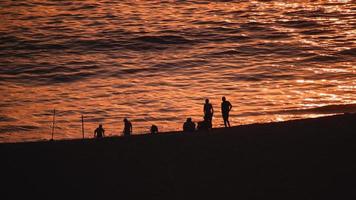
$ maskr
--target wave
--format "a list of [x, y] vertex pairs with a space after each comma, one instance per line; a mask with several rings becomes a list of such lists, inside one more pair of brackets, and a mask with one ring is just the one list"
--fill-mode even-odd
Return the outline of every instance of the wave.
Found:
[[351, 49], [347, 49], [339, 51], [337, 54], [341, 55], [352, 56], [356, 56], [356, 48], [349, 48]]
[[2, 46], [4, 50], [21, 50], [34, 51], [39, 50], [43, 51], [62, 50], [66, 51], [87, 52], [103, 51], [104, 52], [110, 50], [119, 50], [123, 49], [138, 50], [142, 51], [148, 48], [155, 48], [159, 49], [161, 47], [158, 45], [177, 45], [192, 44], [197, 42], [184, 37], [171, 35], [166, 35], [164, 36], [143, 36], [135, 37], [131, 39], [127, 38], [125, 40], [121, 40], [120, 37], [111, 36], [111, 38], [95, 39], [64, 39], [66, 40], [52, 38], [52, 40], [45, 39], [41, 40], [26, 40], [10, 36], [1, 38], [0, 39], [8, 44]]
[[1, 126], [0, 129], [0, 134], [6, 133], [10, 133], [25, 132], [34, 131], [40, 128], [40, 127], [28, 125], [18, 126], [6, 125], [8, 126]]
[[135, 40], [140, 41], [147, 43], [168, 44], [191, 44], [194, 42], [191, 40], [187, 39], [184, 37], [172, 35], [164, 35], [162, 36], [143, 36], [135, 38]]
[[264, 72], [259, 73], [254, 74], [250, 73], [249, 75], [242, 75], [238, 74], [230, 75], [225, 75], [228, 76], [224, 78], [226, 78], [232, 81], [233, 81], [252, 82], [270, 80], [276, 81], [277, 80], [291, 80], [295, 78], [293, 75], [283, 74], [267, 74]]
[[316, 56], [315, 56], [301, 60], [304, 62], [335, 62], [340, 60], [341, 58], [336, 56], [326, 55], [318, 55]]
[[0, 122], [11, 122], [18, 121], [14, 118], [13, 118], [5, 116], [0, 116]]
[[39, 70], [34, 70], [38, 72], [36, 73], [38, 74], [30, 74], [22, 72], [21, 72], [16, 75], [12, 76], [6, 76], [0, 75], [1, 80], [0, 81], [1, 82], [19, 82], [26, 83], [32, 85], [41, 85], [52, 84], [65, 83], [69, 83], [78, 81], [94, 76], [99, 75], [94, 72], [82, 72], [67, 74], [69, 73], [63, 73], [59, 74], [53, 73], [38, 73]]
[[356, 104], [343, 104], [339, 105], [329, 105], [318, 107], [303, 109], [285, 110], [274, 112], [272, 113], [275, 114], [331, 114], [350, 113], [356, 113]]
[[314, 29], [319, 27], [323, 27], [325, 26], [315, 21], [309, 20], [288, 20], [290, 21], [277, 22], [280, 24], [286, 27], [293, 28], [312, 28]]
[[332, 30], [318, 29], [314, 29], [312, 30], [308, 30], [300, 32], [301, 34], [308, 35], [317, 35], [326, 34], [330, 34], [330, 35], [336, 32]]
[[323, 106], [304, 109], [290, 109], [274, 111], [254, 112], [255, 111], [250, 112], [246, 112], [238, 114], [237, 114], [231, 116], [244, 117], [253, 116], [274, 115], [306, 115], [315, 114], [320, 115], [341, 114], [356, 113], [356, 104], [339, 104], [335, 105], [329, 105]]
[[271, 29], [272, 25], [271, 27], [272, 24], [266, 23], [252, 22], [247, 23], [241, 24], [241, 28], [246, 31], [257, 32], [262, 32], [275, 31], [272, 27]]
[[263, 39], [274, 40], [279, 40], [286, 39], [291, 37], [291, 35], [285, 32], [281, 32], [275, 31], [273, 32], [268, 32], [261, 35], [256, 36], [255, 38]]

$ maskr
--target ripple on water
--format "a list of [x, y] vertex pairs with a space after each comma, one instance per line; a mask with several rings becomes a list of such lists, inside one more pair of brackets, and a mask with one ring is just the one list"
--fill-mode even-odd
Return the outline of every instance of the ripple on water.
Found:
[[338, 62], [341, 58], [337, 56], [327, 55], [318, 55], [308, 58], [304, 59], [303, 62], [308, 62], [325, 63], [329, 63]]
[[5, 116], [0, 116], [0, 122], [12, 122], [17, 121], [17, 119]]
[[288, 21], [283, 21], [277, 22], [280, 24], [285, 27], [292, 28], [306, 29], [310, 28], [314, 29], [317, 28], [321, 28], [325, 26], [315, 21], [309, 20], [290, 20]]
[[[202, 106], [205, 98], [209, 98], [218, 112], [222, 96], [226, 96], [234, 106], [231, 121], [234, 125], [277, 120], [275, 116], [283, 115], [284, 120], [308, 116], [308, 113], [288, 111], [328, 105], [354, 104], [356, 100], [355, 91], [355, 70], [354, 15], [355, 7], [352, 1], [339, 2], [331, 1], [229, 1], [107, 1], [95, 2], [86, 0], [78, 2], [66, 1], [30, 1], [3, 1], [1, 6], [0, 47], [0, 90], [2, 94], [0, 105], [0, 132], [7, 136], [3, 141], [47, 138], [51, 123], [54, 106], [58, 111], [58, 138], [76, 138], [81, 131], [80, 124], [81, 115], [85, 115], [86, 131], [92, 132], [101, 122], [109, 134], [117, 134], [122, 128], [122, 118], [129, 117], [134, 123], [135, 134], [146, 132], [153, 122], [163, 131], [178, 130], [187, 117], [191, 116], [196, 121], [202, 119]], [[327, 111], [313, 110], [309, 113], [328, 113], [353, 109], [337, 106]], [[217, 116], [214, 120], [214, 126], [220, 126], [223, 121]]]
[[338, 51], [337, 54], [349, 56], [356, 57], [356, 48], [349, 48], [351, 49], [346, 49]]
[[33, 131], [37, 130], [41, 127], [29, 125], [16, 126], [16, 125], [11, 126], [13, 125], [5, 125], [0, 127], [0, 134], [7, 133], [21, 133]]
[[193, 41], [190, 40], [185, 38], [185, 37], [173, 35], [164, 35], [160, 36], [143, 36], [135, 38], [135, 40], [141, 41], [147, 43], [167, 44], [171, 44], [169, 45], [176, 44], [193, 44]]

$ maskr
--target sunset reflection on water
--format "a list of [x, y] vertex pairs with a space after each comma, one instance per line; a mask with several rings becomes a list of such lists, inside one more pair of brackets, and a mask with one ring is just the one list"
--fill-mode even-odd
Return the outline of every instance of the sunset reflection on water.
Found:
[[[210, 98], [215, 110], [214, 127], [221, 127], [223, 123], [220, 113], [221, 96], [225, 96], [233, 105], [231, 120], [232, 125], [277, 121], [334, 114], [336, 110], [319, 112], [293, 112], [302, 109], [310, 109], [321, 106], [356, 104], [355, 26], [356, 22], [355, 13], [356, 5], [350, 1], [230, 1], [226, 2], [190, 1], [123, 1], [118, 3], [113, 1], [84, 1], [78, 2], [37, 1], [21, 2], [6, 2], [0, 9], [0, 16], [3, 20], [0, 24], [0, 90], [3, 95], [0, 105], [0, 142], [50, 139], [53, 108], [58, 111], [55, 139], [81, 137], [81, 115], [84, 115], [87, 137], [92, 137], [94, 129], [99, 123], [103, 123], [108, 135], [120, 135], [123, 127], [123, 118], [127, 117], [132, 120], [135, 134], [147, 133], [152, 124], [157, 124], [161, 132], [179, 130], [187, 117], [192, 117], [194, 121], [202, 120], [202, 111], [205, 98]], [[355, 106], [350, 105], [350, 112], [355, 111]]]

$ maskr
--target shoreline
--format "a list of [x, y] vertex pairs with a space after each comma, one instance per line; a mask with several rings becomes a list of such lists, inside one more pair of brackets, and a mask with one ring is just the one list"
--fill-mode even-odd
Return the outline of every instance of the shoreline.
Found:
[[[350, 104], [335, 104], [304, 109], [295, 109], [279, 111], [273, 111], [267, 112], [259, 116], [270, 116], [269, 118], [263, 119], [262, 117], [260, 121], [251, 121], [247, 122], [243, 120], [246, 116], [233, 114], [232, 113], [231, 118], [240, 119], [235, 124], [239, 124], [236, 126], [241, 126], [255, 124], [263, 124], [296, 120], [305, 119], [325, 117], [328, 116], [341, 115], [345, 113], [356, 113], [356, 104], [352, 103]], [[19, 128], [23, 127], [12, 123], [9, 127], [1, 128], [0, 126], [0, 131], [3, 135], [0, 140], [0, 144], [9, 143], [20, 143], [33, 142], [50, 141], [51, 130], [43, 131], [43, 127], [37, 126], [33, 126], [36, 130], [37, 128], [41, 131], [22, 131], [17, 132], [13, 131], [7, 132], [6, 129], [11, 130], [11, 127], [15, 128]], [[62, 132], [56, 128], [55, 140], [69, 140], [82, 139], [78, 124], [78, 129], [70, 131], [66, 130]], [[121, 137], [122, 133], [120, 131], [120, 124], [119, 129], [111, 124], [112, 125], [108, 125], [108, 137]], [[182, 120], [180, 125], [175, 121], [175, 126], [167, 127], [163, 127], [164, 131], [161, 133], [180, 132], [183, 122]], [[91, 122], [86, 122], [85, 126], [90, 128], [86, 128], [86, 139], [92, 138], [92, 131], [95, 130], [97, 123]], [[135, 135], [143, 135], [148, 134], [149, 125], [143, 130], [139, 123], [140, 128], [136, 129], [136, 123], [134, 121]], [[219, 115], [215, 116], [213, 125], [217, 128], [224, 128], [223, 125], [222, 120]], [[281, 118], [274, 116], [279, 114], [283, 114]], [[24, 127], [32, 127], [31, 125], [23, 126]], [[106, 130], [106, 126], [104, 123], [105, 128]], [[196, 123], [200, 120], [194, 122]], [[151, 123], [151, 125], [155, 123]]]
[[[225, 132], [231, 132], [231, 131], [236, 129], [253, 127], [260, 126], [270, 126], [288, 124], [301, 122], [305, 121], [309, 121], [315, 119], [321, 119], [332, 118], [347, 115], [351, 115], [356, 114], [356, 113], [343, 113], [341, 114], [332, 114], [319, 117], [309, 118], [293, 119], [291, 120], [281, 121], [263, 122], [259, 123], [245, 124], [234, 126], [229, 127], [231, 128], [221, 127], [214, 128], [209, 132], [211, 133], [220, 132], [218, 133]], [[0, 145], [13, 144], [31, 144], [36, 143], [59, 142], [69, 142], [97, 140], [96, 138], [90, 137], [91, 138], [85, 137], [87, 138], [78, 138], [58, 139], [54, 139], [53, 141], [49, 139], [35, 140], [24, 141], [14, 142], [0, 142]], [[204, 131], [200, 131], [196, 130], [195, 132], [191, 133], [185, 133], [182, 131], [173, 131], [159, 132], [158, 134], [154, 135], [151, 134], [147, 132], [145, 133], [134, 134], [128, 137], [132, 138], [163, 135], [186, 134], [205, 134], [208, 132]], [[128, 138], [122, 135], [110, 135], [103, 138], [99, 139], [100, 140], [106, 140], [122, 138]], [[228, 130], [231, 129], [233, 130]]]
[[356, 195], [352, 182], [356, 177], [356, 158], [354, 154], [356, 150], [356, 113], [315, 118], [260, 124], [255, 124], [215, 129], [211, 132], [187, 133], [171, 132], [154, 135], [136, 135], [128, 137], [113, 137], [100, 139], [70, 140], [4, 144], [0, 144], [3, 173], [2, 181], [7, 184], [2, 189], [2, 199], [21, 199], [30, 197], [56, 199], [62, 199], [68, 197], [83, 199], [135, 198], [158, 199], [226, 198], [233, 197], [246, 199], [251, 198], [281, 197], [285, 199], [353, 199]]

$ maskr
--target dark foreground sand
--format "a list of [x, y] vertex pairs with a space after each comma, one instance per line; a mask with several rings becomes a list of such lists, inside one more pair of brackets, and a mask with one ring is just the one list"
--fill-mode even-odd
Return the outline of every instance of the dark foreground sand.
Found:
[[190, 134], [174, 133], [151, 136], [136, 136], [129, 138], [107, 138], [99, 141], [91, 140], [84, 140], [6, 144], [0, 144], [1, 162], [1, 188], [0, 199], [133, 199], [137, 198], [152, 199], [203, 199], [207, 198], [224, 199], [265, 199], [269, 198], [290, 199], [356, 199], [356, 113], [336, 116], [276, 123], [241, 126], [228, 129], [215, 129], [210, 133], [200, 133]]

